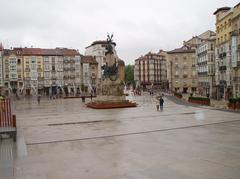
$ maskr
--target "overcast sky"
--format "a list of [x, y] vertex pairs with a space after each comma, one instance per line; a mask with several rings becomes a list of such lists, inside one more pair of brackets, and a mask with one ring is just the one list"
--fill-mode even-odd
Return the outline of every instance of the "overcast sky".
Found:
[[64, 47], [79, 49], [80, 53], [84, 54], [85, 47], [89, 45], [96, 40], [105, 40], [107, 33], [114, 33], [114, 40], [117, 44], [116, 49], [119, 57], [123, 59], [128, 64], [133, 64], [134, 60], [140, 56], [150, 51], [157, 52], [159, 49], [170, 50], [181, 46], [183, 41], [186, 40], [207, 30], [215, 30], [215, 19], [213, 12], [218, 8], [224, 6], [234, 6], [240, 1], [236, 0], [202, 0], [198, 1], [192, 0], [99, 0], [0, 0], [1, 9], [0, 10], [0, 40], [6, 48], [23, 46], [47, 48]]

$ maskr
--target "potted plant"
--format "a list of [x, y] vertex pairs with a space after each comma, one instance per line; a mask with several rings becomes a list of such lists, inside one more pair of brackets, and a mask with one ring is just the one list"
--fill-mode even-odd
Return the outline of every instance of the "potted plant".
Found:
[[235, 111], [236, 107], [237, 99], [235, 98], [229, 98], [229, 101], [228, 106], [230, 109], [234, 109]]

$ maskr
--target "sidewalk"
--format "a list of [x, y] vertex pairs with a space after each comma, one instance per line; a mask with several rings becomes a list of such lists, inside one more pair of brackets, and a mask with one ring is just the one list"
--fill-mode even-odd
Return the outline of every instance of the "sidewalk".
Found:
[[[225, 99], [220, 100], [210, 99], [211, 103], [210, 101], [210, 107], [212, 107], [216, 109], [229, 111], [234, 112], [240, 112], [240, 110], [233, 110], [228, 108], [228, 101], [224, 100]], [[183, 101], [188, 102], [188, 97], [189, 99], [190, 94], [181, 94], [183, 95], [182, 100], [185, 100]], [[199, 95], [195, 95], [200, 97], [202, 96]]]

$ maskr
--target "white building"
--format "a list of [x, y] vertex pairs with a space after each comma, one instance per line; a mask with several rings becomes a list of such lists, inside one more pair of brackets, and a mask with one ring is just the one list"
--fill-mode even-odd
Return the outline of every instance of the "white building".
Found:
[[81, 85], [81, 67], [80, 63], [81, 59], [80, 53], [77, 50], [73, 49], [62, 48], [60, 49], [63, 55], [63, 72], [64, 86], [64, 90], [66, 94], [73, 94], [80, 93]]
[[198, 83], [198, 93], [199, 93], [204, 96], [207, 96], [216, 98], [215, 93], [216, 95], [215, 82], [215, 40], [216, 36], [214, 32], [210, 31], [206, 31], [209, 32], [209, 36], [205, 37], [206, 38], [201, 40], [203, 41], [199, 44], [197, 50], [196, 48], [197, 63]]
[[63, 79], [63, 56], [60, 50], [56, 49], [42, 49], [43, 60], [44, 68], [44, 90], [47, 95], [51, 94], [62, 93], [63, 91], [64, 82]]
[[[98, 71], [97, 78], [100, 79], [101, 79], [102, 75], [102, 71], [101, 67], [104, 65], [105, 61], [105, 56], [107, 41], [96, 41], [94, 42], [89, 46], [84, 49], [86, 49], [85, 54], [87, 56], [91, 56], [95, 57], [96, 60], [98, 64]], [[118, 59], [115, 48], [116, 44], [116, 43], [113, 42], [112, 44], [113, 48], [114, 56]]]

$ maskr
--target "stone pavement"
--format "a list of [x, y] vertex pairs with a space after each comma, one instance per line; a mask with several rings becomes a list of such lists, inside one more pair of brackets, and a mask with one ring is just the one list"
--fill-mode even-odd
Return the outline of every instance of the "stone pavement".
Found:
[[17, 114], [18, 138], [21, 142], [17, 144], [18, 151], [18, 156], [15, 161], [14, 170], [14, 178], [21, 179], [59, 179], [63, 178], [73, 179], [77, 178], [90, 179], [99, 178], [103, 179], [120, 178], [132, 179], [161, 178], [165, 179], [180, 178], [207, 178], [214, 179], [225, 178], [240, 179], [240, 114], [182, 105], [177, 104], [165, 97], [165, 104], [163, 112], [156, 111], [156, 103], [155, 98], [148, 95], [128, 97], [140, 104], [137, 108], [129, 108], [105, 110], [96, 110], [87, 108], [82, 104], [80, 99], [43, 100], [39, 106], [35, 101], [17, 101], [15, 104], [15, 113]]

